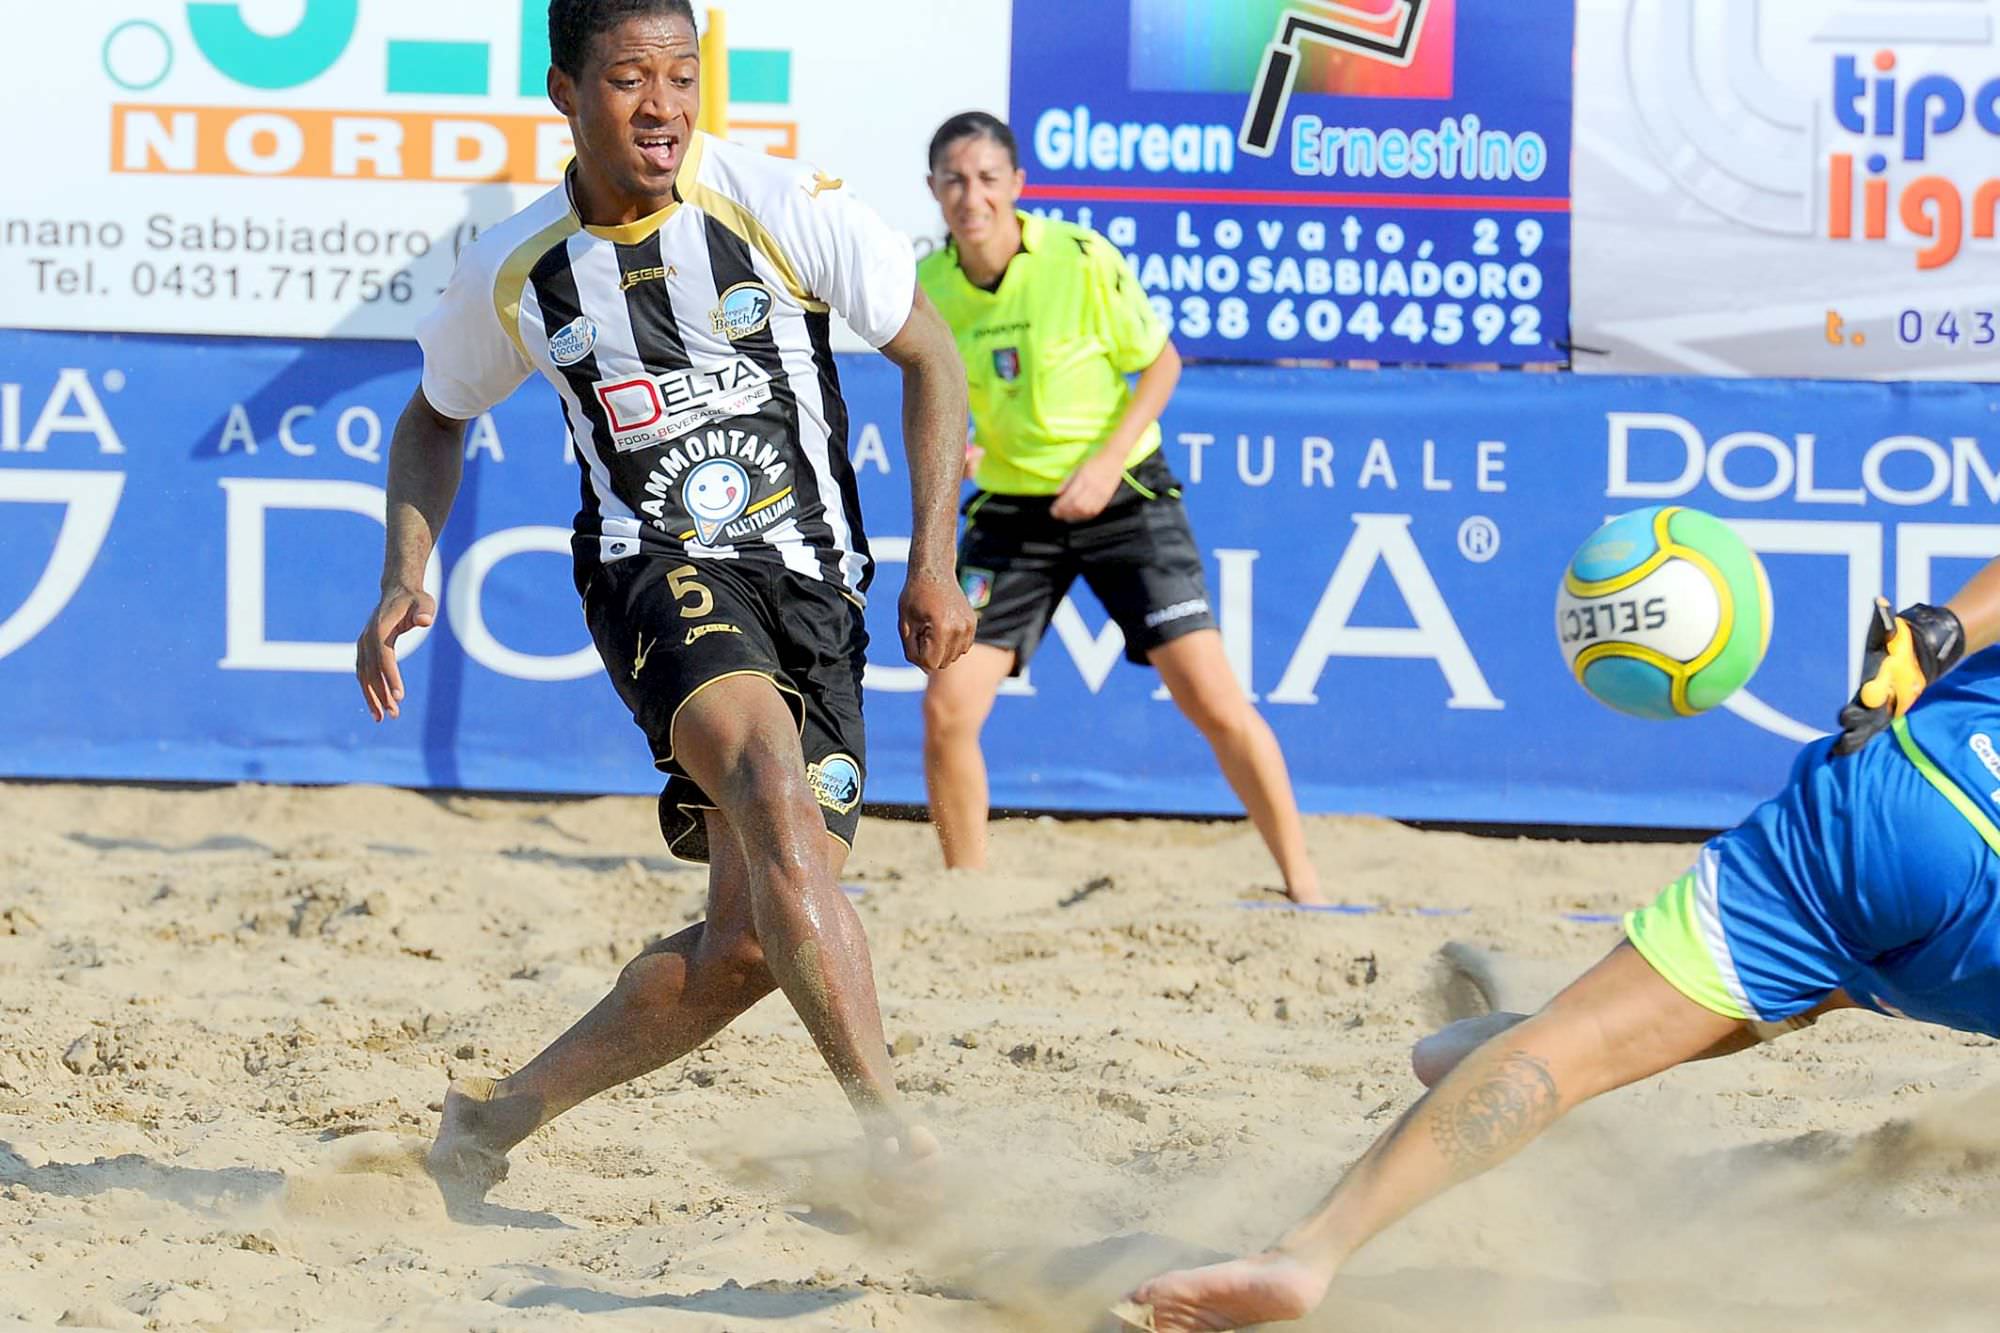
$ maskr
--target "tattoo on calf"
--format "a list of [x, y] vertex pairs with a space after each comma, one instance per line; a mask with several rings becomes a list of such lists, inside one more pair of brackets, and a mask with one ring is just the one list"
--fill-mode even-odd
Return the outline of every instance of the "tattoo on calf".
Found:
[[1438, 1105], [1431, 1126], [1435, 1143], [1457, 1176], [1477, 1173], [1504, 1156], [1555, 1118], [1559, 1100], [1556, 1085], [1544, 1060], [1519, 1052], [1511, 1052], [1469, 1089]]

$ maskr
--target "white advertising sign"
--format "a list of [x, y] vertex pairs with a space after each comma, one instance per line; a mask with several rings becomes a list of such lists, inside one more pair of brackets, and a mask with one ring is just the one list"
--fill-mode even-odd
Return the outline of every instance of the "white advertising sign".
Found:
[[[0, 113], [12, 127], [5, 156], [13, 189], [0, 196], [0, 325], [25, 328], [353, 338], [406, 338], [444, 285], [459, 250], [479, 232], [555, 185], [571, 150], [567, 127], [545, 98], [547, 0], [238, 0], [97, 0], [9, 14], [0, 48]], [[696, 13], [723, 17], [729, 50], [731, 137], [822, 166], [920, 241], [943, 231], [922, 181], [928, 136], [942, 118], [973, 106], [1004, 112], [1011, 8], [1006, 0], [870, 0], [865, 22], [848, 6], [817, 0], [696, 0]]]
[[1725, 375], [1978, 380], [2000, 378], [2000, 0], [1578, 0], [1573, 335], [1577, 370]]

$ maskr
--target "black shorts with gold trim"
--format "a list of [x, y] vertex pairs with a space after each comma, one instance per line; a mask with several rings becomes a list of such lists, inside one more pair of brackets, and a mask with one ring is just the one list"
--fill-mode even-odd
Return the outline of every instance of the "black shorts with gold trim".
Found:
[[612, 682], [650, 744], [656, 767], [669, 776], [660, 800], [660, 823], [671, 852], [687, 861], [708, 861], [705, 811], [718, 807], [675, 760], [673, 721], [689, 700], [716, 681], [745, 674], [770, 678], [795, 715], [808, 775], [830, 833], [851, 845], [859, 820], [866, 769], [861, 694], [867, 637], [862, 608], [836, 585], [804, 577], [770, 561], [691, 559], [671, 553], [649, 553], [614, 561], [597, 572], [584, 597], [585, 619]]

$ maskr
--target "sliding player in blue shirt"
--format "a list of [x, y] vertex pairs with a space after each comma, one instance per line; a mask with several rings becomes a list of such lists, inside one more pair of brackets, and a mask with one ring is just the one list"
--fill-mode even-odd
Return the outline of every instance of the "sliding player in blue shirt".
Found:
[[1158, 1277], [1132, 1293], [1159, 1333], [1225, 1330], [1301, 1317], [1318, 1305], [1339, 1268], [1371, 1237], [1450, 1186], [1505, 1161], [1577, 1104], [1692, 1060], [1735, 1053], [1838, 1008], [1855, 1008], [2000, 1037], [2000, 648], [2000, 573], [1996, 559], [1942, 608], [1918, 604], [1895, 616], [1881, 600], [1864, 652], [1861, 688], [1840, 715], [1841, 733], [1805, 746], [1783, 791], [1702, 848], [1694, 868], [1625, 920], [1626, 941], [1533, 1016], [1497, 1013], [1455, 1024], [1418, 1044], [1413, 1063], [1430, 1091], [1364, 1154], [1316, 1211], [1261, 1255]]

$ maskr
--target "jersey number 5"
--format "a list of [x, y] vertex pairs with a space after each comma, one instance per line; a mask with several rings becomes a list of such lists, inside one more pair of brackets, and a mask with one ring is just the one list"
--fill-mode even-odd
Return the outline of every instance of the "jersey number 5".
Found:
[[711, 592], [696, 577], [697, 571], [693, 565], [685, 565], [668, 572], [667, 578], [672, 595], [681, 605], [680, 612], [681, 618], [696, 619], [709, 615], [714, 609], [714, 599]]

